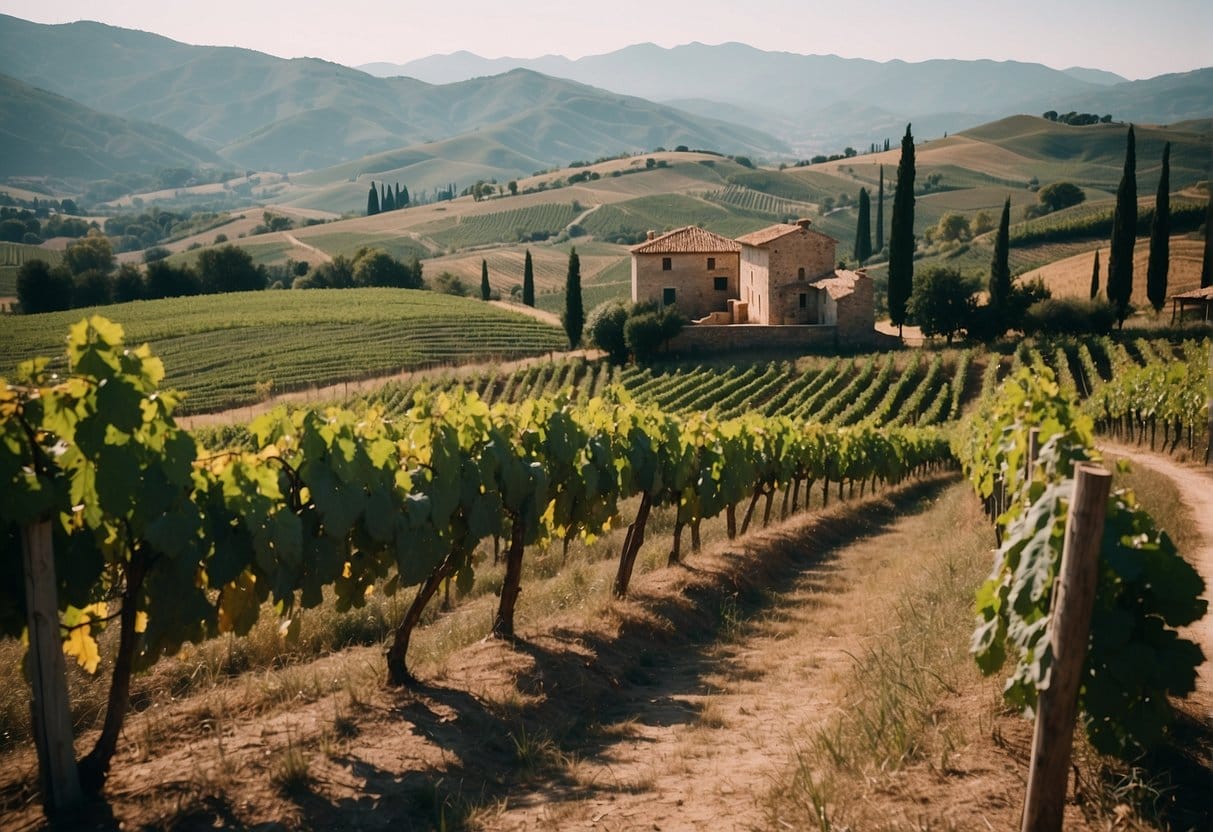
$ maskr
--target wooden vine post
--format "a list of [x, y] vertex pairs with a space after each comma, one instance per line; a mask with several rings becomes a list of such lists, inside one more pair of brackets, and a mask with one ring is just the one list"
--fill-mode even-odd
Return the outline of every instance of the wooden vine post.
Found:
[[1053, 662], [1047, 685], [1039, 694], [1030, 768], [1021, 832], [1058, 832], [1062, 827], [1069, 764], [1077, 705], [1077, 696], [1086, 655], [1099, 567], [1099, 557], [1107, 502], [1112, 476], [1105, 468], [1089, 464], [1075, 466], [1074, 487], [1066, 523], [1062, 558], [1052, 601], [1049, 639]]
[[33, 733], [37, 748], [44, 808], [48, 816], [59, 816], [81, 803], [82, 794], [75, 757], [73, 730], [69, 707], [62, 640], [60, 635], [56, 580], [51, 522], [41, 521], [22, 528], [21, 537], [29, 638], [28, 659], [32, 691], [31, 704]]

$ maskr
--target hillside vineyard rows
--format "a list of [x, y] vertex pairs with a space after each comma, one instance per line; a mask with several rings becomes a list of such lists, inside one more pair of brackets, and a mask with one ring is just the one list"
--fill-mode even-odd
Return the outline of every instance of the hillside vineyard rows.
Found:
[[[66, 375], [46, 375], [46, 361], [27, 362], [0, 398], [0, 478], [11, 497], [0, 510], [0, 520], [10, 537], [49, 520], [55, 548], [77, 554], [60, 577], [59, 604], [72, 633], [64, 649], [91, 673], [101, 665], [96, 638], [109, 620], [109, 599], [119, 593], [119, 638], [105, 726], [82, 767], [85, 784], [98, 789], [107, 775], [126, 711], [130, 674], [197, 642], [225, 633], [247, 634], [269, 602], [282, 617], [322, 604], [331, 592], [339, 611], [362, 606], [377, 586], [385, 594], [417, 585], [417, 595], [396, 628], [388, 654], [388, 678], [397, 685], [414, 681], [407, 663], [411, 634], [443, 582], [471, 586], [482, 540], [508, 539], [505, 576], [493, 633], [512, 638], [524, 548], [541, 540], [596, 536], [620, 521], [623, 500], [640, 500], [619, 560], [614, 593], [625, 597], [651, 511], [667, 504], [676, 515], [670, 560], [677, 563], [684, 527], [698, 550], [700, 520], [727, 513], [730, 536], [748, 529], [760, 498], [765, 496], [764, 525], [780, 486], [795, 512], [817, 482], [827, 499], [831, 481], [874, 488], [949, 462], [948, 442], [934, 429], [831, 428], [782, 417], [748, 416], [725, 421], [702, 414], [680, 417], [609, 395], [578, 405], [561, 396], [492, 407], [472, 393], [421, 395], [404, 415], [391, 419], [343, 410], [272, 412], [250, 425], [257, 451], [205, 451], [172, 421], [175, 395], [159, 389], [164, 365], [147, 348], [125, 349], [121, 327], [97, 316], [71, 327]], [[5, 634], [19, 637], [25, 625], [23, 588], [9, 585], [0, 622]], [[7, 545], [3, 557], [15, 558], [20, 547]]]
[[[406, 412], [418, 391], [450, 391], [460, 386], [490, 403], [519, 403], [535, 397], [564, 392], [582, 403], [618, 384], [638, 404], [653, 405], [673, 414], [710, 413], [723, 420], [750, 413], [795, 418], [833, 425], [940, 425], [959, 418], [967, 404], [991, 393], [997, 384], [1020, 367], [1049, 367], [1067, 393], [1088, 401], [1085, 406], [1110, 429], [1116, 419], [1154, 420], [1156, 433], [1166, 421], [1185, 425], [1185, 441], [1197, 446], [1206, 431], [1199, 418], [1206, 408], [1202, 393], [1209, 353], [1209, 340], [1133, 339], [1127, 343], [1105, 336], [1083, 340], [1024, 341], [1009, 356], [972, 349], [927, 353], [893, 353], [814, 359], [805, 367], [782, 361], [719, 365], [680, 363], [657, 367], [614, 367], [606, 363], [581, 359], [541, 362], [516, 370], [491, 370], [460, 377], [443, 377], [417, 382], [389, 382], [372, 394], [346, 399], [341, 405], [360, 411], [372, 407], [390, 416]], [[1170, 396], [1128, 393], [1144, 384], [1171, 391]], [[1142, 402], [1159, 402], [1148, 409]]]
[[[897, 354], [835, 359], [800, 374], [777, 362], [717, 371], [701, 367], [654, 373], [580, 361], [544, 363], [506, 375], [491, 373], [442, 390], [390, 388], [349, 408], [269, 412], [249, 425], [245, 448], [210, 445], [221, 433], [188, 434], [172, 421], [177, 395], [160, 389], [165, 368], [147, 347], [126, 349], [121, 327], [95, 316], [70, 328], [66, 372], [48, 376], [46, 360], [25, 363], [0, 400], [0, 478], [8, 495], [0, 519], [11, 534], [48, 518], [55, 549], [76, 554], [60, 579], [59, 606], [71, 633], [64, 650], [91, 674], [103, 664], [97, 638], [115, 614], [119, 631], [104, 729], [81, 768], [87, 786], [100, 787], [109, 768], [128, 705], [129, 675], [198, 642], [226, 633], [246, 635], [262, 615], [281, 615], [287, 637], [299, 610], [335, 603], [338, 613], [363, 606], [372, 593], [418, 588], [389, 640], [387, 678], [410, 685], [409, 640], [442, 585], [470, 589], [487, 540], [504, 542], [505, 573], [492, 633], [512, 638], [525, 550], [552, 541], [591, 540], [632, 517], [619, 558], [613, 593], [625, 597], [652, 512], [665, 510], [674, 519], [669, 563], [680, 562], [684, 531], [698, 550], [700, 521], [725, 514], [729, 538], [744, 533], [758, 516], [766, 526], [781, 491], [784, 517], [807, 505], [815, 487], [823, 502], [888, 484], [962, 460], [983, 497], [990, 497], [992, 477], [1006, 477], [1000, 426], [1025, 418], [1071, 431], [1089, 448], [1096, 417], [1131, 430], [1154, 414], [1119, 406], [1121, 385], [1152, 391], [1173, 434], [1195, 440], [1205, 404], [1193, 394], [1209, 357], [1209, 342], [1152, 340], [1022, 343], [1012, 356], [977, 367], [973, 351], [907, 357], [899, 373]], [[1093, 740], [1110, 751], [1157, 738], [1170, 711], [1101, 701]], [[979, 406], [960, 434], [902, 424], [953, 421], [972, 378]], [[22, 589], [8, 586], [0, 624], [7, 636], [18, 637], [25, 624]], [[1158, 690], [1183, 693], [1183, 674], [1143, 680], [1140, 701], [1158, 701]], [[1195, 598], [1193, 581], [1171, 568], [1152, 580], [1176, 582], [1170, 599]], [[1194, 600], [1163, 612], [1172, 626], [1191, 619]], [[1124, 503], [1125, 523], [1153, 529], [1134, 504]], [[1018, 529], [1009, 513], [997, 519], [1008, 535]], [[1065, 477], [1070, 462], [1041, 469]], [[1032, 691], [1021, 691], [1012, 701], [1030, 705]]]

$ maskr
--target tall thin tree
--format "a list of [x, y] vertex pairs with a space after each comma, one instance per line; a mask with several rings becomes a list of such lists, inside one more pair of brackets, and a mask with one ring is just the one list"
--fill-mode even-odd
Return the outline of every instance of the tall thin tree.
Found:
[[386, 212], [395, 210], [396, 204], [393, 189], [387, 187], [381, 206], [381, 211]]
[[585, 320], [582, 297], [579, 258], [574, 247], [570, 251], [566, 281], [566, 301], [563, 322], [566, 333], [569, 340], [570, 348], [574, 348], [580, 343]]
[[889, 245], [888, 288], [888, 306], [892, 323], [898, 326], [900, 338], [906, 318], [907, 304], [912, 292], [914, 239], [914, 207], [915, 151], [911, 127], [908, 123], [903, 139], [894, 196]]
[[373, 182], [371, 182], [368, 195], [367, 208], [367, 216], [377, 215], [380, 211], [380, 203], [377, 190]]
[[883, 165], [879, 165], [879, 174], [878, 195], [876, 213], [875, 236], [875, 252], [881, 252], [884, 248], [884, 211], [883, 207], [884, 193]]
[[1008, 327], [1009, 322], [1007, 318], [1009, 300], [1011, 292], [1011, 279], [1009, 263], [1010, 196], [1005, 202], [996, 236], [988, 286], [989, 302], [996, 334], [1001, 335]]
[[1094, 300], [1098, 297], [1099, 287], [1100, 267], [1099, 250], [1097, 249], [1094, 256], [1092, 274], [1090, 288], [1090, 299]]
[[1161, 311], [1165, 303], [1168, 283], [1170, 219], [1169, 208], [1169, 165], [1170, 145], [1168, 141], [1164, 146], [1161, 170], [1152, 222], [1147, 272], [1147, 296], [1156, 313]]
[[1133, 251], [1135, 242], [1137, 211], [1137, 196], [1135, 170], [1135, 138], [1133, 126], [1128, 129], [1125, 161], [1121, 180], [1118, 188], [1114, 214], [1108, 266], [1107, 289], [1109, 299], [1115, 306], [1120, 327], [1127, 316], [1132, 293], [1133, 277]]
[[535, 305], [535, 293], [533, 264], [530, 252], [528, 248], [525, 253], [522, 295], [522, 300], [525, 305], [532, 307]]
[[870, 200], [866, 189], [861, 188], [859, 193], [856, 237], [854, 248], [854, 255], [860, 266], [872, 255], [872, 248], [870, 228]]
[[487, 301], [491, 298], [491, 288], [489, 280], [487, 263], [487, 259], [482, 259], [481, 278], [480, 291], [482, 300]]

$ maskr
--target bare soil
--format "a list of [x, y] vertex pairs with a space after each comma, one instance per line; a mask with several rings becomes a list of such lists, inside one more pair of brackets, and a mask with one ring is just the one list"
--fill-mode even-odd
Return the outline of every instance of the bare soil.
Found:
[[[461, 650], [415, 690], [360, 689], [250, 712], [240, 707], [240, 678], [216, 695], [188, 698], [131, 719], [103, 803], [79, 821], [82, 828], [437, 829], [807, 829], [807, 815], [792, 824], [771, 808], [771, 799], [819, 731], [848, 711], [857, 658], [887, 638], [903, 586], [917, 578], [924, 539], [955, 547], [947, 529], [985, 528], [977, 503], [953, 475], [944, 475], [798, 517], [735, 542], [722, 542], [676, 566], [637, 577], [630, 600], [609, 605], [596, 621], [571, 612], [522, 629], [515, 643], [486, 639]], [[861, 806], [842, 807], [845, 815], [879, 821], [836, 829], [1017, 829], [1032, 725], [999, 706], [998, 682], [970, 673], [945, 685], [916, 758], [862, 782]], [[38, 828], [31, 753], [7, 754], [0, 779], [0, 828]], [[1080, 780], [1067, 811], [1066, 829], [1138, 829], [1091, 803], [1092, 783]], [[1185, 485], [1185, 494], [1201, 495], [1205, 521], [1213, 517], [1207, 478]], [[316, 660], [307, 672], [332, 673], [332, 657]], [[984, 564], [989, 545], [969, 546]], [[143, 742], [154, 719], [158, 742]], [[383, 661], [367, 648], [366, 661]]]

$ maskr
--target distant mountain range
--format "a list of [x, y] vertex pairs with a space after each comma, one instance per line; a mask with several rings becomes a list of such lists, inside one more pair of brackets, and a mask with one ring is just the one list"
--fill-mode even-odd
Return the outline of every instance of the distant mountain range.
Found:
[[666, 49], [650, 43], [574, 60], [558, 56], [486, 59], [468, 52], [431, 56], [399, 65], [379, 63], [358, 67], [378, 76], [408, 76], [433, 83], [444, 83], [523, 68], [669, 104], [700, 114], [711, 113], [767, 131], [792, 144], [800, 154], [840, 151], [846, 144], [861, 147], [900, 133], [906, 122], [915, 122], [917, 136], [936, 136], [1020, 112], [1038, 114], [1046, 110], [1110, 113], [1119, 120], [1163, 121], [1199, 118], [1213, 114], [1213, 68], [1133, 82], [1108, 71], [1076, 67], [1060, 71], [1035, 63], [982, 60], [880, 61], [765, 51], [739, 43], [708, 45], [694, 43]]
[[288, 60], [245, 49], [187, 45], [153, 34], [90, 22], [46, 25], [0, 14], [0, 136], [0, 175], [58, 174], [90, 178], [133, 168], [226, 163], [250, 168], [347, 176], [350, 183], [369, 173], [399, 172], [421, 187], [516, 176], [574, 160], [684, 145], [778, 162], [897, 138], [910, 120], [921, 139], [952, 132], [1019, 112], [1080, 110], [1140, 121], [1171, 122], [1213, 115], [1213, 68], [1133, 82], [1094, 68], [1055, 70], [1038, 64], [984, 61], [884, 62], [764, 51], [740, 44], [690, 45], [668, 49], [646, 44], [587, 58], [486, 59], [464, 52], [396, 65], [377, 64], [356, 69], [308, 57]]
[[553, 163], [589, 156], [680, 144], [764, 156], [789, 153], [786, 144], [757, 130], [524, 70], [442, 86], [404, 78], [385, 79], [316, 59], [286, 60], [244, 49], [185, 45], [156, 35], [89, 22], [49, 26], [0, 15], [0, 72], [121, 117], [150, 121], [176, 131], [237, 164], [256, 168], [293, 171], [325, 167], [380, 151], [480, 131], [491, 131], [509, 153]]
[[91, 180], [107, 178], [116, 174], [168, 167], [197, 168], [204, 165], [220, 166], [224, 163], [217, 155], [171, 130], [150, 123], [131, 121], [98, 112], [69, 99], [36, 88], [0, 74], [0, 177], [53, 175]]

